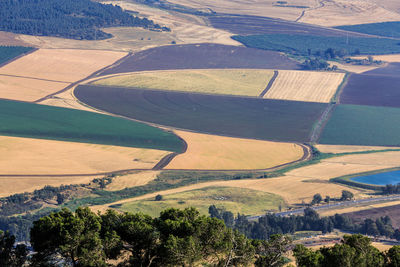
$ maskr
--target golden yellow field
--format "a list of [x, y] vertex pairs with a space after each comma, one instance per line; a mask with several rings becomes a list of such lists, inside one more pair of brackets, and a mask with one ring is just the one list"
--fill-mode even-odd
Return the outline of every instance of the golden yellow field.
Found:
[[209, 170], [238, 169], [265, 169], [291, 162], [301, 159], [304, 153], [302, 147], [296, 144], [290, 143], [284, 143], [254, 140], [219, 136], [180, 131], [175, 131], [175, 133], [184, 139], [188, 144], [188, 150], [183, 154], [181, 154], [174, 158], [171, 163], [166, 166], [165, 169], [202, 169]]
[[[372, 56], [374, 60], [380, 60], [386, 62], [393, 63], [400, 62], [400, 54], [390, 54], [388, 55], [374, 55]], [[351, 58], [360, 59], [367, 59], [367, 57], [365, 56], [356, 56]]]
[[0, 74], [0, 98], [16, 100], [25, 101], [34, 101], [52, 93], [59, 91], [69, 85], [69, 83], [59, 82], [54, 82], [35, 79], [7, 76]]
[[170, 152], [157, 150], [90, 144], [37, 139], [0, 136], [0, 174], [6, 175], [15, 174], [81, 174], [107, 172], [126, 169], [141, 168], [151, 168], [158, 163], [159, 160]]
[[[252, 15], [285, 19], [288, 20], [296, 20], [301, 14], [304, 9], [300, 8], [284, 7], [273, 6], [278, 2], [274, 0], [239, 0], [235, 1], [223, 0], [168, 0], [170, 2], [196, 8], [206, 12], [210, 9], [216, 12], [223, 13], [247, 15]], [[290, 5], [306, 6], [313, 7], [317, 5], [317, 1], [313, 0], [290, 0]]]
[[239, 95], [258, 96], [266, 87], [273, 74], [272, 70], [261, 70], [231, 69], [227, 70], [216, 69], [214, 70], [185, 70], [159, 71], [139, 72], [98, 80], [93, 84], [106, 85], [113, 85], [130, 87], [145, 88], [191, 92]]
[[273, 99], [279, 99], [314, 102], [323, 102], [325, 103], [329, 102], [335, 93], [338, 87], [341, 83], [345, 75], [344, 73], [300, 71], [290, 71], [280, 70], [277, 77], [272, 86], [263, 97]]
[[396, 147], [392, 147], [372, 146], [365, 146], [345, 145], [325, 145], [319, 144], [314, 146], [321, 152], [324, 153], [336, 153], [334, 154], [341, 153], [355, 152], [368, 151], [382, 150], [391, 149], [400, 149], [400, 148]]
[[117, 176], [113, 178], [111, 184], [107, 185], [106, 190], [111, 191], [115, 191], [133, 187], [137, 186], [141, 186], [146, 184], [151, 181], [157, 178], [157, 175], [162, 171], [137, 171], [139, 172], [123, 175]]
[[334, 26], [345, 25], [360, 24], [390, 21], [400, 21], [400, 14], [392, 9], [386, 9], [381, 6], [381, 2], [375, 1], [375, 4], [371, 1], [355, 0], [331, 0], [329, 1], [323, 1], [323, 4], [320, 4], [318, 8], [307, 10], [304, 15], [298, 22], [301, 22], [326, 26]]
[[39, 49], [33, 53], [29, 54], [10, 63], [0, 68], [0, 74], [4, 74], [20, 76], [62, 82], [74, 82], [84, 78], [96, 71], [113, 63], [127, 54], [123, 52], [118, 52], [94, 50], [60, 49]]

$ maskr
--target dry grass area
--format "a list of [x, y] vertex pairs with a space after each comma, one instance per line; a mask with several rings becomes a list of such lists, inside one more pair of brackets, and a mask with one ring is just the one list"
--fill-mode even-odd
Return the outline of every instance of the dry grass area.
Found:
[[400, 148], [394, 147], [371, 146], [365, 146], [345, 145], [325, 145], [319, 144], [315, 146], [320, 152], [325, 153], [336, 153], [334, 154], [341, 153], [357, 152], [368, 151], [372, 151], [390, 149], [400, 149]]
[[201, 189], [193, 190], [169, 195], [164, 197], [161, 201], [154, 201], [154, 198], [127, 203], [118, 208], [118, 210], [129, 212], [142, 212], [154, 216], [159, 216], [160, 212], [168, 208], [176, 208], [183, 209], [189, 207], [196, 207], [201, 214], [208, 215], [208, 209], [210, 205], [214, 205], [220, 208], [230, 211], [234, 214], [258, 215], [263, 214], [269, 211], [277, 211], [281, 205], [281, 207], [285, 207], [285, 203], [283, 202], [282, 198], [276, 195], [256, 190], [228, 187], [209, 187]]
[[183, 154], [177, 156], [172, 161], [165, 169], [203, 169], [207, 170], [240, 169], [265, 169], [291, 162], [301, 159], [304, 153], [302, 147], [296, 144], [290, 143], [284, 143], [244, 139], [203, 134], [181, 131], [175, 131], [176, 134], [184, 139], [188, 144], [188, 150]]
[[263, 97], [273, 99], [280, 99], [301, 101], [314, 102], [321, 102], [328, 103], [335, 93], [338, 87], [341, 83], [345, 75], [344, 73], [321, 72], [301, 71], [288, 71], [280, 70], [277, 77], [272, 86]]
[[[206, 12], [210, 10], [221, 13], [225, 13], [245, 15], [251, 15], [268, 17], [279, 18], [289, 20], [296, 20], [301, 14], [304, 9], [300, 8], [274, 6], [278, 2], [275, 0], [239, 0], [235, 1], [225, 0], [169, 0], [169, 2], [196, 8]], [[319, 3], [315, 0], [288, 0], [288, 5], [315, 7]]]
[[170, 152], [157, 150], [90, 144], [37, 139], [0, 136], [0, 166], [1, 174], [7, 175], [16, 174], [21, 174], [25, 175], [32, 174], [87, 174], [137, 168], [152, 168], [159, 160]]
[[40, 49], [35, 52], [14, 61], [0, 68], [0, 74], [4, 74], [20, 76], [62, 82], [75, 82], [88, 76], [94, 72], [111, 64], [127, 54], [123, 52], [92, 50], [62, 49]]
[[0, 45], [3, 46], [29, 46], [28, 44], [19, 39], [17, 34], [15, 34], [8, 32], [0, 31]]
[[167, 90], [204, 93], [258, 96], [264, 89], [267, 85], [273, 74], [272, 70], [250, 70], [242, 69], [216, 70], [185, 70], [163, 71], [140, 72], [112, 77], [99, 80], [93, 83], [98, 85], [119, 86]]
[[152, 20], [161, 25], [169, 27], [172, 32], [167, 34], [177, 43], [216, 43], [230, 45], [241, 45], [238, 42], [230, 38], [232, 34], [226, 31], [218, 29], [208, 26], [206, 22], [202, 18], [192, 15], [175, 12], [170, 12], [127, 1], [106, 1], [102, 3], [109, 3], [122, 7], [123, 9], [132, 11], [139, 12], [139, 16], [145, 17]]
[[87, 176], [61, 177], [42, 177], [39, 176], [35, 177], [0, 177], [0, 184], [1, 182], [0, 191], [0, 197], [4, 197], [15, 194], [27, 192], [31, 192], [35, 190], [41, 189], [47, 185], [57, 187], [57, 186], [73, 184], [84, 184], [89, 182], [96, 178], [100, 178], [101, 176]]
[[400, 21], [400, 14], [391, 9], [387, 9], [381, 6], [381, 2], [376, 1], [374, 2], [362, 0], [331, 0], [329, 1], [323, 1], [320, 7], [307, 10], [304, 15], [299, 21], [300, 22], [315, 24], [323, 26], [330, 26], [349, 25], [371, 23], [390, 21]]
[[[373, 70], [379, 67], [383, 67], [381, 66], [369, 66], [357, 65], [347, 64], [343, 64], [336, 62], [332, 61], [328, 61], [328, 62], [331, 66], [335, 65], [340, 69], [345, 71], [359, 74], [368, 71]], [[399, 59], [400, 61], [400, 58]]]
[[25, 101], [34, 101], [43, 97], [44, 96], [57, 92], [69, 85], [69, 83], [59, 82], [54, 82], [35, 79], [0, 75], [0, 98], [16, 100]]
[[106, 190], [111, 191], [115, 191], [133, 187], [140, 186], [144, 185], [157, 178], [157, 175], [162, 171], [142, 171], [140, 172], [132, 173], [124, 175], [114, 177], [109, 185], [107, 185]]

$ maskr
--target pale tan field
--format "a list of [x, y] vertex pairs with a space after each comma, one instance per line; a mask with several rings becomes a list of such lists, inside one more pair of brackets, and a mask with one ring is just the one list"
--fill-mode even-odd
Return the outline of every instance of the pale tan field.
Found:
[[331, 216], [337, 213], [340, 214], [353, 212], [370, 209], [375, 208], [387, 207], [388, 206], [396, 205], [400, 204], [400, 201], [390, 201], [392, 202], [387, 202], [375, 204], [363, 205], [350, 207], [338, 209], [322, 210], [318, 211], [318, 213], [322, 216]]
[[273, 74], [272, 70], [254, 70], [240, 69], [216, 70], [184, 70], [162, 71], [140, 72], [112, 77], [96, 81], [94, 84], [113, 86], [120, 86], [166, 90], [220, 94], [242, 95], [251, 96], [258, 96], [266, 87]]
[[18, 35], [18, 39], [35, 47], [50, 49], [87, 49], [100, 50], [123, 51], [129, 52], [130, 51], [137, 51], [157, 46], [170, 44], [175, 38], [171, 33], [163, 32], [157, 32], [134, 27], [118, 27], [114, 28], [107, 28], [102, 30], [113, 35], [112, 38], [104, 40], [77, 40], [54, 37], [23, 35]]
[[48, 95], [53, 93], [59, 91], [69, 85], [69, 83], [47, 81], [28, 78], [15, 77], [2, 75], [0, 73], [0, 98], [16, 100], [25, 101], [34, 101]]
[[8, 175], [13, 174], [81, 174], [107, 172], [126, 169], [141, 168], [152, 168], [159, 160], [170, 152], [158, 150], [143, 149], [103, 145], [79, 143], [37, 139], [0, 136], [0, 174]]
[[336, 153], [334, 154], [341, 153], [355, 152], [368, 151], [382, 150], [389, 149], [400, 149], [400, 148], [394, 147], [371, 146], [364, 146], [344, 145], [325, 145], [319, 144], [315, 146], [320, 152], [325, 153]]
[[111, 184], [107, 185], [106, 190], [110, 191], [114, 191], [121, 190], [127, 188], [144, 185], [157, 178], [157, 175], [162, 171], [140, 171], [142, 172], [133, 173], [125, 175], [118, 176], [113, 178]]
[[317, 8], [306, 10], [305, 14], [301, 18], [299, 22], [314, 24], [325, 26], [331, 26], [348, 25], [380, 22], [391, 21], [400, 21], [400, 14], [391, 9], [386, 9], [380, 5], [380, 2], [374, 3], [370, 1], [360, 0], [331, 0], [329, 1], [325, 1]]
[[178, 155], [163, 169], [203, 169], [207, 170], [240, 169], [265, 169], [291, 162], [301, 159], [304, 153], [302, 147], [296, 144], [290, 143], [284, 143], [244, 139], [203, 134], [181, 131], [175, 131], [176, 134], [184, 139], [188, 144], [188, 150], [183, 154]]
[[230, 45], [240, 45], [240, 43], [230, 38], [232, 34], [226, 31], [210, 27], [203, 18], [192, 15], [175, 12], [170, 12], [127, 1], [105, 1], [105, 3], [117, 5], [123, 8], [123, 9], [132, 11], [139, 12], [139, 16], [145, 17], [152, 20], [161, 25], [169, 27], [171, 30], [170, 35], [176, 43], [216, 43]]
[[40, 49], [32, 53], [0, 68], [0, 74], [4, 74], [49, 80], [63, 82], [74, 82], [84, 78], [96, 71], [113, 63], [127, 54], [123, 52], [118, 52], [94, 50], [60, 49]]
[[[288, 20], [296, 20], [301, 14], [304, 9], [300, 8], [282, 7], [273, 6], [278, 1], [272, 0], [239, 0], [235, 1], [223, 0], [168, 0], [170, 2], [200, 9], [206, 12], [210, 9], [216, 12], [225, 13], [247, 15], [252, 15], [285, 19]], [[291, 5], [306, 6], [313, 7], [318, 6], [318, 0], [292, 0], [287, 2]]]
[[39, 102], [37, 103], [45, 105], [62, 107], [67, 108], [76, 109], [95, 112], [102, 113], [104, 113], [97, 110], [91, 108], [82, 104], [75, 98], [73, 94], [73, 90], [74, 88], [71, 89], [56, 95]]
[[313, 102], [321, 102], [328, 103], [335, 93], [342, 81], [345, 75], [344, 73], [300, 71], [288, 71], [280, 70], [277, 77], [272, 86], [265, 95], [264, 98], [302, 101]]
[[[386, 62], [393, 63], [400, 62], [400, 54], [390, 54], [388, 55], [374, 55], [372, 56], [374, 60], [380, 60]], [[351, 58], [360, 59], [367, 59], [367, 57], [365, 56], [356, 56]]]
[[5, 46], [28, 46], [28, 44], [19, 39], [17, 34], [15, 34], [8, 32], [0, 31], [0, 45]]
[[373, 70], [379, 67], [383, 67], [374, 65], [372, 66], [355, 65], [347, 64], [343, 64], [332, 61], [328, 61], [328, 62], [331, 66], [335, 65], [340, 69], [345, 71], [359, 74], [368, 71]]
[[59, 177], [43, 177], [37, 176], [39, 177], [0, 177], [0, 197], [5, 197], [14, 194], [29, 192], [40, 189], [48, 185], [58, 187], [56, 186], [75, 184], [83, 184], [88, 183], [94, 179], [102, 177], [93, 176]]

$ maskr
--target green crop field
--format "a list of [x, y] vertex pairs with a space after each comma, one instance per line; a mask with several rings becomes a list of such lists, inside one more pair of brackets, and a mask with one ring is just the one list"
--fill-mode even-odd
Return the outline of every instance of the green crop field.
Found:
[[14, 46], [0, 46], [0, 64], [1, 64], [16, 57], [20, 55], [28, 52], [32, 50], [33, 48], [28, 47]]
[[162, 201], [155, 201], [154, 199], [140, 200], [124, 204], [120, 207], [118, 209], [131, 212], [143, 212], [157, 217], [162, 210], [173, 207], [177, 208], [196, 207], [203, 214], [207, 215], [209, 206], [214, 205], [219, 208], [223, 208], [236, 214], [239, 213], [249, 215], [260, 215], [272, 210], [277, 211], [279, 206], [284, 207], [286, 206], [283, 199], [280, 196], [273, 194], [254, 190], [229, 187], [210, 187], [206, 188], [163, 196]]
[[396, 38], [400, 38], [400, 22], [396, 21], [395, 22], [391, 22], [373, 23], [368, 24], [348, 25], [334, 27], [336, 28], [344, 30], [362, 33], [381, 36], [388, 37]]
[[356, 105], [338, 105], [334, 111], [330, 119], [324, 129], [320, 138], [320, 143], [325, 144], [359, 145], [384, 146], [400, 146], [400, 108], [366, 106]]
[[123, 146], [156, 149], [179, 152], [183, 149], [184, 144], [178, 137], [173, 134], [145, 124], [124, 119], [95, 113], [77, 110], [19, 102], [0, 100], [0, 135], [37, 138], [80, 142]]
[[277, 34], [270, 34], [268, 35], [253, 35], [245, 36], [237, 35], [232, 38], [242, 43], [247, 47], [278, 51], [288, 53], [292, 53], [304, 55], [308, 55], [308, 49], [310, 49], [313, 54], [317, 51], [324, 51], [329, 48], [337, 50], [345, 49], [349, 53], [353, 53], [357, 50], [362, 54], [385, 54], [400, 53], [400, 49], [399, 40], [383, 38], [346, 37], [334, 37], [310, 35], [299, 35]]

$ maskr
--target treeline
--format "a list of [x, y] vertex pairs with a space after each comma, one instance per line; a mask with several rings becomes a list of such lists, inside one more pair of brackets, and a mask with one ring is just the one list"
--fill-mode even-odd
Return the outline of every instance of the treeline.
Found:
[[400, 246], [394, 246], [387, 251], [381, 252], [371, 244], [371, 240], [365, 236], [359, 235], [345, 235], [341, 243], [336, 244], [332, 247], [323, 247], [317, 250], [313, 250], [302, 245], [298, 245], [292, 250], [298, 267], [351, 267], [355, 266], [360, 267], [395, 267], [400, 266]]
[[261, 217], [256, 221], [249, 221], [247, 216], [238, 214], [236, 218], [231, 212], [216, 208], [215, 206], [209, 206], [209, 216], [224, 220], [227, 226], [231, 227], [246, 235], [248, 237], [254, 239], [266, 239], [275, 234], [293, 234], [298, 231], [320, 231], [323, 233], [327, 233], [331, 232], [335, 229], [339, 229], [345, 231], [364, 234], [372, 236], [384, 236], [400, 240], [400, 231], [393, 228], [390, 218], [387, 216], [373, 220], [368, 218], [361, 222], [357, 223], [349, 217], [344, 215], [336, 214], [334, 216], [324, 217], [321, 218], [317, 212], [311, 208], [306, 208], [303, 215], [279, 216], [272, 214], [267, 214]]
[[8, 0], [0, 1], [0, 30], [32, 35], [50, 36], [65, 37], [65, 38], [90, 40], [110, 38], [112, 35], [102, 31], [98, 28], [121, 26], [128, 26], [141, 27], [149, 29], [169, 31], [169, 29], [161, 26], [146, 18], [140, 18], [123, 11], [119, 6], [107, 5], [98, 3], [88, 0]]
[[96, 214], [88, 208], [78, 208], [75, 212], [65, 209], [42, 218], [34, 222], [31, 232], [30, 242], [34, 253], [30, 253], [24, 244], [14, 245], [16, 239], [7, 232], [0, 232], [0, 266], [149, 266], [232, 266], [281, 267], [288, 263], [287, 253], [292, 249], [298, 267], [343, 266], [372, 266], [385, 267], [400, 266], [400, 246], [394, 246], [386, 252], [380, 252], [372, 246], [369, 238], [361, 235], [344, 236], [342, 242], [330, 248], [324, 247], [316, 251], [307, 248], [302, 245], [296, 245], [293, 250], [292, 240], [286, 235], [273, 235], [267, 240], [250, 239], [236, 230], [229, 229], [222, 220], [203, 216], [194, 208], [164, 210], [157, 219], [141, 213], [119, 213], [109, 210], [103, 214]]
[[392, 185], [393, 184], [388, 184], [382, 188], [382, 193], [385, 194], [400, 194], [400, 184]]

